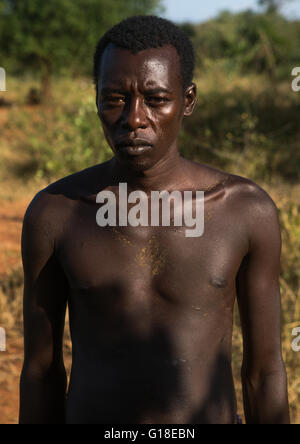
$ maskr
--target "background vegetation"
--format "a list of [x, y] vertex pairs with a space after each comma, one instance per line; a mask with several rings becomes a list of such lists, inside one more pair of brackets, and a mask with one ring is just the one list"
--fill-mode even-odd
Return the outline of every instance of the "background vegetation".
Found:
[[[294, 423], [300, 423], [300, 374], [299, 355], [291, 350], [292, 329], [300, 323], [300, 94], [291, 91], [292, 68], [300, 65], [300, 21], [287, 20], [280, 12], [282, 2], [261, 0], [262, 8], [258, 14], [252, 11], [235, 14], [224, 12], [210, 22], [194, 25], [187, 23], [182, 26], [194, 42], [197, 60], [195, 79], [198, 86], [198, 104], [193, 116], [185, 121], [181, 136], [181, 149], [184, 156], [252, 179], [267, 190], [278, 206], [282, 230], [283, 246], [280, 282], [282, 294], [283, 342], [284, 357], [287, 365], [292, 418]], [[83, 0], [52, 0], [40, 6], [39, 0], [0, 0], [0, 65], [7, 69], [7, 92], [0, 95], [0, 177], [1, 181], [0, 202], [16, 199], [26, 192], [30, 196], [50, 181], [110, 158], [111, 154], [106, 144], [96, 115], [94, 91], [91, 79], [93, 50], [99, 37], [110, 26], [124, 17], [138, 13], [159, 13], [164, 5], [161, 1]], [[0, 325], [9, 330], [21, 331], [21, 296], [23, 281], [21, 265], [17, 264], [8, 268], [0, 279]], [[242, 344], [237, 314], [233, 352], [234, 370], [239, 402], [241, 410], [241, 391], [239, 376]]]

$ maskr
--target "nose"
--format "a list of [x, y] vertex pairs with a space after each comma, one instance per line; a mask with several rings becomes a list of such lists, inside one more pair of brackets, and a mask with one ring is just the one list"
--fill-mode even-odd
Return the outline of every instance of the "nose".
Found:
[[132, 97], [127, 103], [124, 109], [122, 122], [122, 126], [127, 129], [133, 131], [140, 128], [145, 129], [147, 126], [146, 116], [145, 111], [143, 107], [143, 100], [139, 97]]

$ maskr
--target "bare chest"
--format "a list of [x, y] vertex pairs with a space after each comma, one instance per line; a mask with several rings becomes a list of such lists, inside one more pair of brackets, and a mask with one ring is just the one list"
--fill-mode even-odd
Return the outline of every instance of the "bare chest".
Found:
[[66, 275], [71, 289], [76, 292], [103, 293], [103, 289], [113, 286], [117, 287], [119, 292], [133, 299], [143, 295], [146, 300], [152, 294], [157, 294], [171, 302], [180, 305], [188, 304], [197, 308], [203, 298], [208, 304], [213, 303], [215, 298], [220, 302], [220, 295], [226, 303], [232, 303], [236, 276], [246, 248], [246, 240], [242, 225], [234, 217], [216, 204], [206, 205], [204, 215], [204, 231], [201, 237], [187, 237], [185, 227], [167, 226], [150, 227], [112, 226], [100, 227], [96, 222], [97, 206], [82, 204], [72, 222], [67, 228], [59, 246], [59, 259]]

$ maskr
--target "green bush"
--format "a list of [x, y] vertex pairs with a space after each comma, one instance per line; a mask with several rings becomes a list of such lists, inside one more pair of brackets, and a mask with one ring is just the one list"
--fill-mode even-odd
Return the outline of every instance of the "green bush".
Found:
[[215, 69], [215, 64], [206, 69], [196, 81], [198, 85], [198, 103], [192, 116], [185, 120], [181, 137], [181, 151], [183, 155], [193, 160], [207, 163], [213, 166], [232, 171], [238, 174], [248, 176], [255, 180], [269, 181], [273, 177], [279, 176], [285, 180], [291, 182], [299, 180], [300, 176], [300, 95], [291, 91], [289, 80], [276, 86], [265, 77], [261, 76], [247, 76], [235, 75], [227, 76], [222, 69]]
[[288, 20], [278, 13], [256, 13], [251, 10], [237, 14], [233, 14], [225, 11], [216, 18], [205, 23], [197, 25], [184, 25], [192, 39], [196, 48], [197, 64], [199, 73], [207, 61], [227, 60], [232, 70], [237, 70], [241, 73], [266, 73], [272, 80], [285, 78], [290, 75], [291, 67], [296, 66], [300, 59], [300, 22]]
[[55, 177], [61, 177], [78, 171], [88, 167], [108, 160], [112, 154], [110, 149], [106, 143], [96, 111], [94, 96], [88, 96], [84, 103], [82, 103], [76, 111], [64, 111], [59, 109], [56, 111], [45, 111], [41, 114], [41, 118], [28, 138], [27, 151], [31, 155], [37, 166], [36, 175], [39, 178], [47, 178], [50, 180]]

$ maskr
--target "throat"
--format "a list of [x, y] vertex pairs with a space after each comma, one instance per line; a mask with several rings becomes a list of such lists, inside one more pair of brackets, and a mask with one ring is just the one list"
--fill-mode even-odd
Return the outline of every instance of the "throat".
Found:
[[151, 168], [141, 171], [132, 171], [127, 168], [123, 168], [123, 167], [116, 158], [113, 158], [112, 172], [116, 182], [121, 183], [119, 182], [127, 183], [129, 188], [144, 191], [148, 193], [154, 190], [173, 190], [187, 187], [190, 182], [190, 175], [187, 169], [184, 159], [180, 157], [179, 153], [177, 152], [165, 159], [162, 159]]

